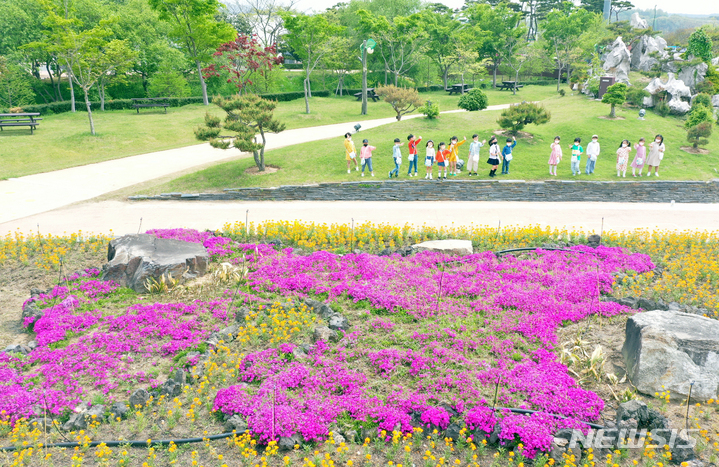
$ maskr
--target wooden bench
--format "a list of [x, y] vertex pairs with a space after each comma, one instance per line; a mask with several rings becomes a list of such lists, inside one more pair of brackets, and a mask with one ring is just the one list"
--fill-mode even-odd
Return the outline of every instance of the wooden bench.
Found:
[[[377, 102], [380, 98], [375, 92], [374, 88], [367, 88], [367, 98]], [[362, 100], [362, 91], [358, 92], [353, 95], [357, 98], [357, 102]]]
[[132, 98], [133, 103], [132, 107], [136, 109], [139, 115], [139, 108], [163, 107], [166, 114], [167, 113], [167, 109], [170, 105], [169, 98]]
[[454, 84], [447, 89], [448, 92], [449, 90], [449, 95], [455, 94], [462, 94], [463, 92], [463, 86], [464, 88], [464, 92], [466, 92], [472, 89], [469, 84]]
[[502, 84], [501, 84], [496, 87], [500, 90], [512, 90], [517, 89], [517, 90], [523, 87], [525, 85], [519, 84], [515, 83], [517, 82], [511, 81], [503, 81]]
[[3, 127], [17, 127], [26, 126], [30, 128], [32, 135], [34, 130], [39, 124], [42, 118], [37, 118], [41, 113], [11, 113], [9, 114], [0, 114], [0, 131], [3, 131]]

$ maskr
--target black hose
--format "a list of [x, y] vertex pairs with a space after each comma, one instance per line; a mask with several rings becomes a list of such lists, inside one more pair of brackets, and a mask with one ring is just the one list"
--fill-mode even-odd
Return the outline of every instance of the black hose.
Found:
[[550, 247], [545, 248], [541, 247], [527, 247], [525, 248], [518, 248], [503, 250], [493, 253], [498, 257], [503, 254], [514, 252], [543, 250], [550, 251], [563, 251], [576, 253], [593, 254], [597, 253], [579, 250], [575, 250], [571, 249]]
[[[543, 411], [531, 410], [527, 409], [509, 408], [505, 408], [499, 407], [494, 410], [507, 410], [515, 413], [529, 415], [536, 413], [546, 413], [554, 417], [565, 419], [578, 420], [571, 417], [567, 417], [555, 414], [548, 413]], [[577, 420], [581, 423], [589, 426], [595, 429], [605, 429], [605, 426], [583, 421]]]

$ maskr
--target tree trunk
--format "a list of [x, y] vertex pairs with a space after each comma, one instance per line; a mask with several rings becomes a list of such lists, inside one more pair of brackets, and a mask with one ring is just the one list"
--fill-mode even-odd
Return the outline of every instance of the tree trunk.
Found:
[[367, 115], [367, 59], [366, 40], [362, 52], [362, 98], [361, 115]]
[[558, 67], [558, 71], [557, 86], [557, 92], [559, 92], [560, 88], [561, 79], [562, 69], [563, 69], [562, 67]]
[[[306, 95], [310, 98], [312, 97], [311, 90], [311, 88], [310, 73], [308, 68], [306, 75]], [[309, 110], [306, 112], [309, 113]]]
[[70, 96], [71, 104], [71, 112], [74, 113], [76, 112], [75, 102], [74, 85], [73, 87], [72, 72], [68, 70], [68, 77], [70, 88], [71, 98]]
[[84, 90], [84, 96], [90, 125], [91, 133], [94, 137], [96, 135], [94, 125], [91, 108], [91, 106], [87, 93], [88, 92]]
[[493, 87], [496, 88], [496, 80], [497, 74], [498, 64], [495, 63], [493, 67]]
[[57, 89], [55, 85], [55, 81], [52, 74], [50, 65], [50, 61], [46, 61], [45, 63], [45, 67], [49, 77], [50, 81], [51, 87], [56, 94], [56, 99], [57, 97]]
[[464, 86], [465, 82], [464, 77], [464, 72], [462, 72], [461, 75], [461, 85], [462, 83], [461, 94], [464, 95], [465, 93]]
[[610, 117], [611, 118], [615, 118], [615, 104], [611, 104]]
[[519, 72], [518, 70], [514, 70], [516, 71], [515, 78], [515, 85], [513, 89], [513, 94], [516, 95], [517, 88], [518, 82]]
[[443, 72], [443, 78], [445, 92], [448, 88], [448, 78], [449, 66], [446, 66]]
[[308, 81], [306, 78], [303, 82], [304, 86], [304, 96], [306, 107], [306, 114], [310, 114], [309, 100], [308, 93], [308, 87], [309, 89]]
[[101, 79], [98, 90], [99, 90], [99, 94], [101, 105], [101, 111], [105, 112], [105, 86]]
[[62, 95], [61, 88], [61, 70], [59, 64], [56, 60], [55, 65], [55, 71], [57, 79], [56, 83], [57, 85], [57, 89], [56, 93], [57, 97], [56, 101], [63, 101], [64, 99]]
[[264, 133], [264, 131], [261, 126], [259, 129], [262, 140], [262, 146], [258, 155], [258, 151], [253, 151], [253, 153], [256, 165], [258, 167], [258, 171], [262, 172], [265, 171], [264, 152], [265, 147], [266, 143], [266, 139]]
[[396, 71], [394, 74], [395, 75], [394, 84], [396, 88], [398, 85], [398, 79], [399, 75]]
[[196, 59], [196, 64], [202, 91], [203, 100], [203, 104], [208, 107], [209, 103], [206, 84], [203, 76], [200, 62]]

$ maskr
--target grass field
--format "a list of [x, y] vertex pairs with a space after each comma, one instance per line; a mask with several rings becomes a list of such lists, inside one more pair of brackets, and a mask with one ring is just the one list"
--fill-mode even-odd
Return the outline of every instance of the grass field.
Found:
[[[138, 115], [134, 110], [93, 112], [97, 136], [90, 135], [86, 112], [68, 113], [44, 116], [41, 124], [33, 136], [26, 128], [7, 129], [0, 134], [0, 179], [16, 177], [151, 152], [198, 144], [193, 132], [194, 128], [201, 124], [206, 110], [218, 116], [222, 113], [216, 106], [189, 105], [184, 107], [169, 109], [167, 115], [160, 111], [144, 110]], [[276, 112], [277, 117], [286, 124], [288, 129], [345, 122], [352, 122], [394, 116], [394, 112], [386, 102], [370, 102], [368, 115], [360, 116], [361, 103], [349, 97], [311, 98], [311, 114], [305, 114], [304, 99], [280, 103]], [[508, 92], [488, 90], [491, 105], [519, 101], [527, 98], [541, 99], [552, 94], [552, 88], [532, 86], [515, 96]], [[456, 109], [458, 96], [450, 96], [445, 92], [422, 93], [423, 98], [438, 103], [442, 111]]]
[[[716, 178], [719, 167], [719, 142], [713, 137], [708, 147], [710, 154], [705, 156], [688, 154], [679, 148], [686, 145], [682, 119], [672, 117], [662, 118], [650, 112], [644, 121], [638, 119], [636, 108], [617, 109], [617, 115], [625, 119], [612, 121], [601, 118], [609, 113], [609, 106], [578, 95], [562, 97], [554, 94], [542, 101], [552, 115], [550, 123], [541, 126], [531, 125], [524, 129], [534, 136], [520, 139], [507, 178], [515, 179], [538, 180], [550, 178], [547, 165], [552, 140], [557, 134], [562, 137], [565, 157], [559, 166], [557, 178], [586, 180], [616, 180], [616, 151], [622, 139], [627, 138], [634, 144], [642, 135], [649, 141], [658, 133], [664, 134], [667, 151], [660, 170], [661, 179], [704, 180]], [[308, 143], [271, 151], [266, 154], [266, 163], [280, 168], [278, 172], [252, 176], [244, 174], [246, 169], [253, 166], [252, 159], [243, 159], [221, 164], [181, 177], [163, 185], [143, 190], [147, 194], [171, 191], [194, 192], [210, 191], [233, 187], [294, 185], [318, 182], [360, 180], [357, 172], [346, 173], [341, 136], [324, 144]], [[376, 178], [385, 179], [389, 170], [394, 167], [391, 156], [392, 141], [397, 136], [404, 142], [409, 132], [438, 141], [447, 141], [453, 135], [470, 138], [476, 132], [485, 140], [498, 128], [496, 121], [500, 111], [485, 111], [474, 113], [458, 113], [442, 115], [439, 120], [415, 119], [361, 132], [354, 139], [368, 138], [371, 144], [377, 147], [373, 159]], [[582, 137], [584, 147], [594, 133], [599, 135], [602, 148], [594, 176], [571, 176], [568, 147], [576, 136]], [[480, 159], [481, 178], [488, 178], [487, 149], [483, 148]], [[402, 178], [406, 177], [407, 163], [406, 156], [400, 171]], [[460, 151], [464, 159], [469, 147], [465, 145]], [[416, 179], [418, 183], [424, 182], [423, 176]], [[580, 163], [583, 171], [585, 162], [584, 158]], [[423, 174], [424, 168], [420, 165], [419, 172]], [[466, 178], [466, 171], [459, 176]], [[403, 154], [408, 153], [403, 145]], [[631, 178], [631, 167], [627, 176]]]

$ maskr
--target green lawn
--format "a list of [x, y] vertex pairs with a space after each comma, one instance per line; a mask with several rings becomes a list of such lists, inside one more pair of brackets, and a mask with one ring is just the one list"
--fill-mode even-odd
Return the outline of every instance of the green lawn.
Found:
[[[169, 109], [166, 115], [162, 111], [142, 110], [139, 115], [133, 110], [93, 112], [97, 136], [91, 137], [86, 113], [81, 111], [74, 114], [68, 113], [44, 116], [43, 120], [33, 136], [27, 128], [10, 128], [0, 133], [0, 179], [56, 170], [140, 154], [185, 146], [199, 143], [193, 135], [194, 128], [202, 123], [207, 108], [201, 105], [191, 105], [183, 107]], [[361, 103], [349, 97], [311, 98], [311, 114], [306, 114], [303, 99], [280, 103], [276, 112], [277, 118], [286, 123], [288, 129], [395, 116], [388, 103], [370, 101], [367, 116], [360, 116]], [[512, 93], [488, 90], [490, 105], [527, 100], [539, 100], [553, 94], [552, 87], [529, 86], [513, 97]], [[449, 96], [447, 92], [422, 93], [423, 98], [439, 103], [441, 110], [455, 110], [459, 96]], [[211, 105], [208, 110], [215, 115], [221, 115], [222, 111]]]
[[[710, 155], [693, 155], [680, 150], [680, 146], [688, 145], [682, 119], [672, 117], [662, 118], [650, 112], [644, 121], [637, 119], [637, 109], [627, 108], [617, 110], [617, 114], [626, 119], [610, 121], [598, 117], [608, 115], [609, 106], [580, 95], [561, 97], [553, 94], [542, 102], [552, 113], [552, 122], [541, 126], [531, 125], [524, 129], [533, 134], [532, 138], [520, 139], [510, 169], [511, 175], [503, 178], [534, 180], [549, 179], [547, 164], [550, 152], [550, 145], [555, 135], [560, 135], [565, 146], [565, 158], [559, 166], [559, 179], [591, 180], [616, 180], [616, 150], [623, 138], [628, 138], [634, 144], [642, 135], [650, 142], [656, 133], [664, 134], [667, 150], [660, 171], [662, 179], [705, 180], [717, 177], [719, 166], [719, 141], [715, 135], [708, 146]], [[158, 186], [141, 190], [144, 195], [170, 191], [193, 192], [206, 192], [235, 187], [295, 185], [319, 182], [361, 180], [356, 172], [346, 173], [342, 137], [321, 144], [307, 143], [270, 151], [266, 155], [266, 163], [281, 168], [276, 173], [246, 176], [245, 170], [253, 165], [252, 159], [243, 159], [217, 165]], [[405, 141], [409, 132], [439, 141], [448, 141], [452, 135], [470, 138], [475, 131], [485, 140], [498, 128], [496, 121], [500, 111], [445, 114], [439, 120], [413, 119], [361, 132], [354, 139], [368, 138], [377, 149], [373, 157], [376, 179], [386, 179], [388, 171], [394, 167], [391, 156], [392, 141], [396, 136]], [[594, 133], [599, 135], [602, 149], [594, 176], [571, 176], [568, 147], [576, 136], [582, 137], [584, 147]], [[487, 151], [484, 147], [481, 154], [481, 178], [488, 178]], [[405, 156], [400, 177], [406, 178], [407, 161]], [[466, 159], [467, 145], [462, 148], [462, 156]], [[417, 183], [424, 182], [423, 177], [417, 177]], [[626, 180], [631, 179], [631, 167]], [[580, 165], [584, 171], [584, 158]], [[466, 171], [459, 177], [466, 178]], [[406, 157], [406, 145], [402, 150]]]

